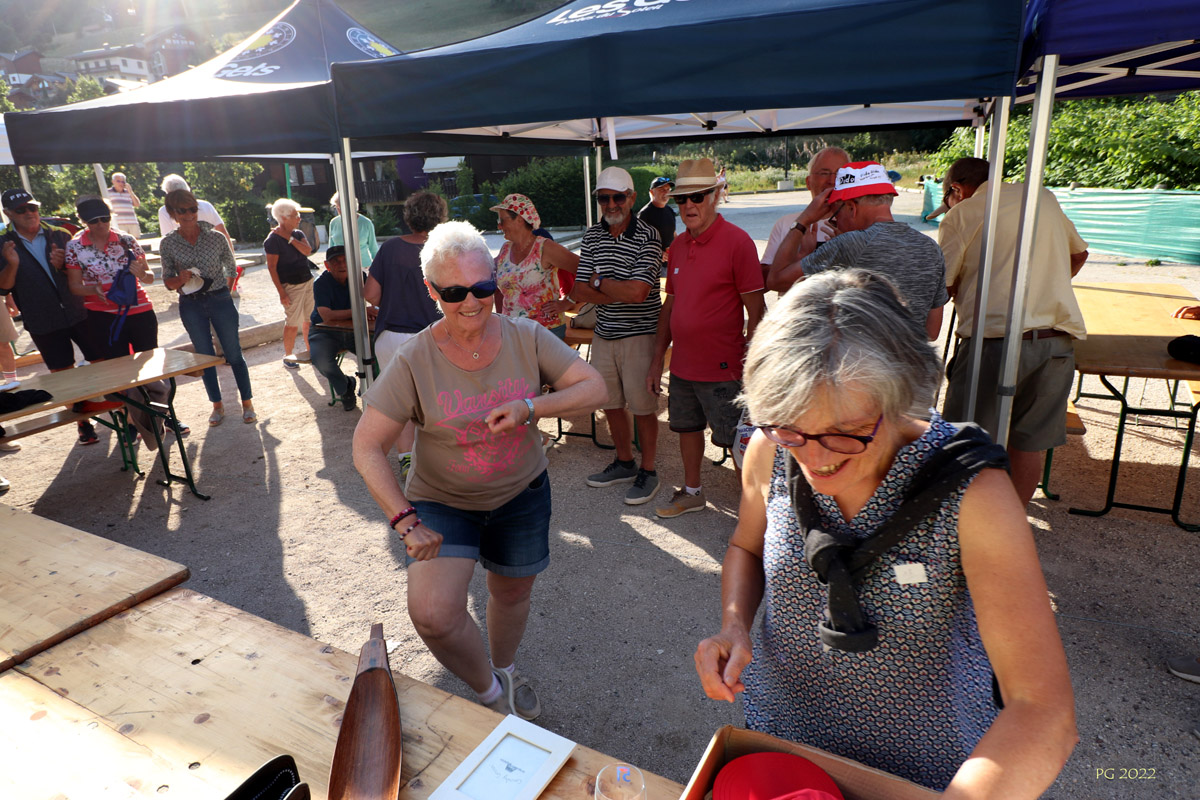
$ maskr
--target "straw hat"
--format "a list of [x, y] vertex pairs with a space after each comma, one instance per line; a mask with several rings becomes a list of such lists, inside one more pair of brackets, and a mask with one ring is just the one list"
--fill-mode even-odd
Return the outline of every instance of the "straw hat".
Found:
[[707, 158], [685, 160], [680, 163], [675, 181], [675, 187], [668, 193], [672, 196], [704, 191], [715, 188], [724, 182], [717, 176], [712, 160]]

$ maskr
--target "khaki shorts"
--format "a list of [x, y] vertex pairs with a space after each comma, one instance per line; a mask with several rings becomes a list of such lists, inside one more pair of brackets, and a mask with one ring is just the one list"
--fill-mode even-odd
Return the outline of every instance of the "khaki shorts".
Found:
[[[1066, 441], [1065, 415], [1075, 369], [1073, 338], [1068, 335], [1034, 340], [1022, 340], [1018, 372], [1013, 400], [1008, 445], [1016, 450], [1036, 452], [1064, 445]], [[975, 419], [995, 440], [999, 424], [999, 400], [997, 389], [1002, 363], [1003, 339], [986, 339], [983, 344], [976, 405]], [[947, 366], [948, 384], [943, 415], [949, 421], [964, 421], [970, 356], [970, 338], [963, 338], [959, 342], [954, 356]]]
[[606, 409], [629, 408], [634, 415], [656, 415], [658, 411], [658, 397], [646, 390], [646, 377], [653, 359], [656, 336], [648, 334], [612, 340], [595, 337], [591, 347], [590, 362], [604, 379], [609, 398], [602, 407]]
[[313, 280], [300, 284], [281, 284], [291, 301], [290, 305], [285, 310], [285, 327], [299, 328], [309, 321], [314, 310]]
[[0, 343], [8, 344], [17, 341], [19, 335], [10, 315], [7, 307], [2, 297], [0, 297]]

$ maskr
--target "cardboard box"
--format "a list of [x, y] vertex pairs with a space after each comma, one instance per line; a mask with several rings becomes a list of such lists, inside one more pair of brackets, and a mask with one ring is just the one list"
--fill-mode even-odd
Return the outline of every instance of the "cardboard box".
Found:
[[763, 733], [746, 730], [727, 725], [717, 731], [679, 800], [703, 800], [711, 789], [717, 773], [724, 764], [740, 756], [758, 752], [784, 752], [799, 755], [815, 763], [828, 773], [840, 789], [846, 800], [933, 800], [940, 797], [939, 793], [909, 781], [816, 748], [790, 742]]

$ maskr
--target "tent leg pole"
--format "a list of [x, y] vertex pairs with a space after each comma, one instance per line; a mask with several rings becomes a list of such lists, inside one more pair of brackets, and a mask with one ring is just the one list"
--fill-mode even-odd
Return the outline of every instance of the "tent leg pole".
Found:
[[590, 228], [594, 223], [593, 206], [591, 196], [591, 186], [590, 157], [584, 155], [583, 163], [585, 215], [586, 227]]
[[25, 191], [32, 195], [33, 194], [27, 168], [24, 166], [19, 166], [18, 169], [21, 182]]
[[974, 156], [977, 158], [983, 158], [985, 153], [986, 145], [986, 122], [981, 120], [979, 125], [975, 129], [975, 141]]
[[985, 197], [984, 225], [981, 232], [980, 271], [976, 289], [973, 323], [968, 354], [969, 376], [965, 421], [974, 421], [978, 395], [978, 383], [981, 367], [984, 326], [995, 248], [995, 235], [1009, 116], [1012, 102], [1011, 97], [1000, 97], [997, 101], [992, 114], [991, 129], [988, 190]]
[[341, 152], [333, 154], [332, 158], [343, 222], [342, 226], [345, 245], [345, 254], [348, 271], [355, 350], [359, 366], [359, 383], [364, 390], [370, 387], [374, 376], [374, 363], [364, 301], [361, 255], [357, 221], [358, 206], [355, 191], [351, 145], [350, 139], [341, 139]]
[[98, 187], [100, 197], [107, 197], [107, 182], [105, 177], [103, 165], [97, 163], [93, 163], [93, 168]]
[[1005, 341], [1000, 390], [997, 444], [1007, 446], [1015, 383], [1020, 355], [1020, 348], [1033, 247], [1038, 222], [1039, 198], [1043, 183], [1048, 145], [1048, 138], [1055, 96], [1058, 55], [1043, 56], [1033, 108], [1023, 200], [1016, 251], [1017, 257], [1012, 282], [1008, 314], [1009, 326]]

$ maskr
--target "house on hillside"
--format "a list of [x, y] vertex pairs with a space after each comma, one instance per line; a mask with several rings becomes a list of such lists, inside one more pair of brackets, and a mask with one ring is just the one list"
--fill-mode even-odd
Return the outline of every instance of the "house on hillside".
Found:
[[31, 75], [12, 73], [4, 76], [9, 88], [9, 99], [19, 109], [43, 108], [61, 101], [68, 81], [74, 81], [77, 76], [69, 73], [36, 73]]
[[30, 75], [42, 72], [41, 58], [42, 54], [34, 49], [27, 49], [22, 51], [10, 53], [0, 51], [0, 71], [7, 75], [17, 74]]
[[150, 82], [150, 73], [146, 51], [142, 45], [117, 45], [97, 48], [74, 54], [70, 58], [75, 64], [78, 75], [92, 77], [101, 82], [107, 77], [127, 81]]
[[152, 82], [181, 73], [203, 60], [200, 46], [201, 38], [191, 29], [179, 24], [145, 37], [143, 41], [143, 47], [148, 57], [150, 77]]

